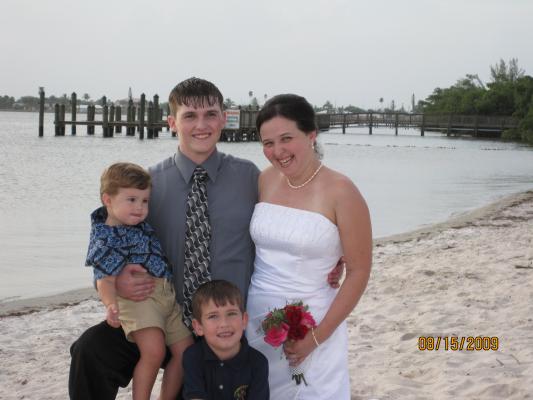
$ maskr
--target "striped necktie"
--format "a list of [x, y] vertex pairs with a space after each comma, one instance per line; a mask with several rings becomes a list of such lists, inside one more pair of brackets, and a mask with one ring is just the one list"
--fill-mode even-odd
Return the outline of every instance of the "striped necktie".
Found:
[[192, 313], [192, 296], [201, 284], [211, 280], [210, 271], [210, 265], [209, 244], [211, 236], [211, 228], [209, 222], [207, 194], [206, 184], [207, 178], [207, 172], [202, 167], [198, 166], [194, 171], [193, 176], [193, 183], [187, 199], [186, 218], [185, 251], [184, 276], [183, 295], [184, 293], [183, 310], [183, 321], [191, 329]]

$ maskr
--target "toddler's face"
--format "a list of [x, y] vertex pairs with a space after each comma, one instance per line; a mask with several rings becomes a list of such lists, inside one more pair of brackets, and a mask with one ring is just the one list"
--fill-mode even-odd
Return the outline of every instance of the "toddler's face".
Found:
[[148, 204], [150, 193], [150, 189], [148, 188], [143, 190], [134, 188], [120, 188], [117, 194], [111, 196], [105, 193], [103, 194], [102, 198], [103, 202], [107, 209], [108, 215], [106, 222], [107, 225], [115, 226], [116, 225], [136, 225], [143, 221], [147, 217], [148, 211]]

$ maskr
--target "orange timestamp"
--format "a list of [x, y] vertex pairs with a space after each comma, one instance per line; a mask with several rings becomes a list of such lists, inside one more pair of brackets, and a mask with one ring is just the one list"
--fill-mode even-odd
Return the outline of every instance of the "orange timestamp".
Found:
[[499, 347], [499, 338], [495, 336], [494, 337], [482, 336], [469, 336], [465, 337], [447, 336], [420, 336], [418, 339], [418, 349], [422, 351], [436, 351], [440, 350], [451, 351], [497, 351]]

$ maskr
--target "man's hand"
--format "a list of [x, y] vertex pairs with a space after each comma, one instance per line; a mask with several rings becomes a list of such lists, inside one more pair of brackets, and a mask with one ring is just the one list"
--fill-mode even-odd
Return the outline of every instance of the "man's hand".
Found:
[[109, 325], [114, 328], [119, 328], [121, 325], [119, 319], [119, 312], [117, 304], [113, 303], [111, 303], [106, 307], [107, 309], [106, 320]]
[[122, 297], [134, 301], [143, 301], [153, 292], [155, 284], [154, 279], [151, 275], [149, 275], [145, 268], [138, 264], [127, 264], [116, 278], [116, 283], [115, 283], [117, 294]]
[[337, 264], [328, 275], [328, 284], [333, 288], [339, 288], [340, 286], [340, 281], [343, 275], [345, 267], [345, 262], [344, 257], [341, 257], [338, 262]]

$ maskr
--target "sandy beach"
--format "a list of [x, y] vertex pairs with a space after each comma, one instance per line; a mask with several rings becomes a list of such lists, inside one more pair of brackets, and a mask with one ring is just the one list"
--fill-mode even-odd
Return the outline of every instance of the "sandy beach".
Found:
[[[533, 399], [533, 190], [510, 197], [478, 210], [420, 230], [375, 241], [373, 270], [366, 293], [348, 320], [351, 341], [349, 351], [352, 399]], [[0, 399], [66, 399], [70, 359], [68, 346], [88, 327], [102, 320], [104, 313], [91, 288], [51, 297], [0, 304]], [[119, 391], [119, 399], [130, 398], [130, 388]], [[434, 350], [419, 350], [420, 343]], [[463, 350], [453, 349], [454, 345], [463, 346]]]

